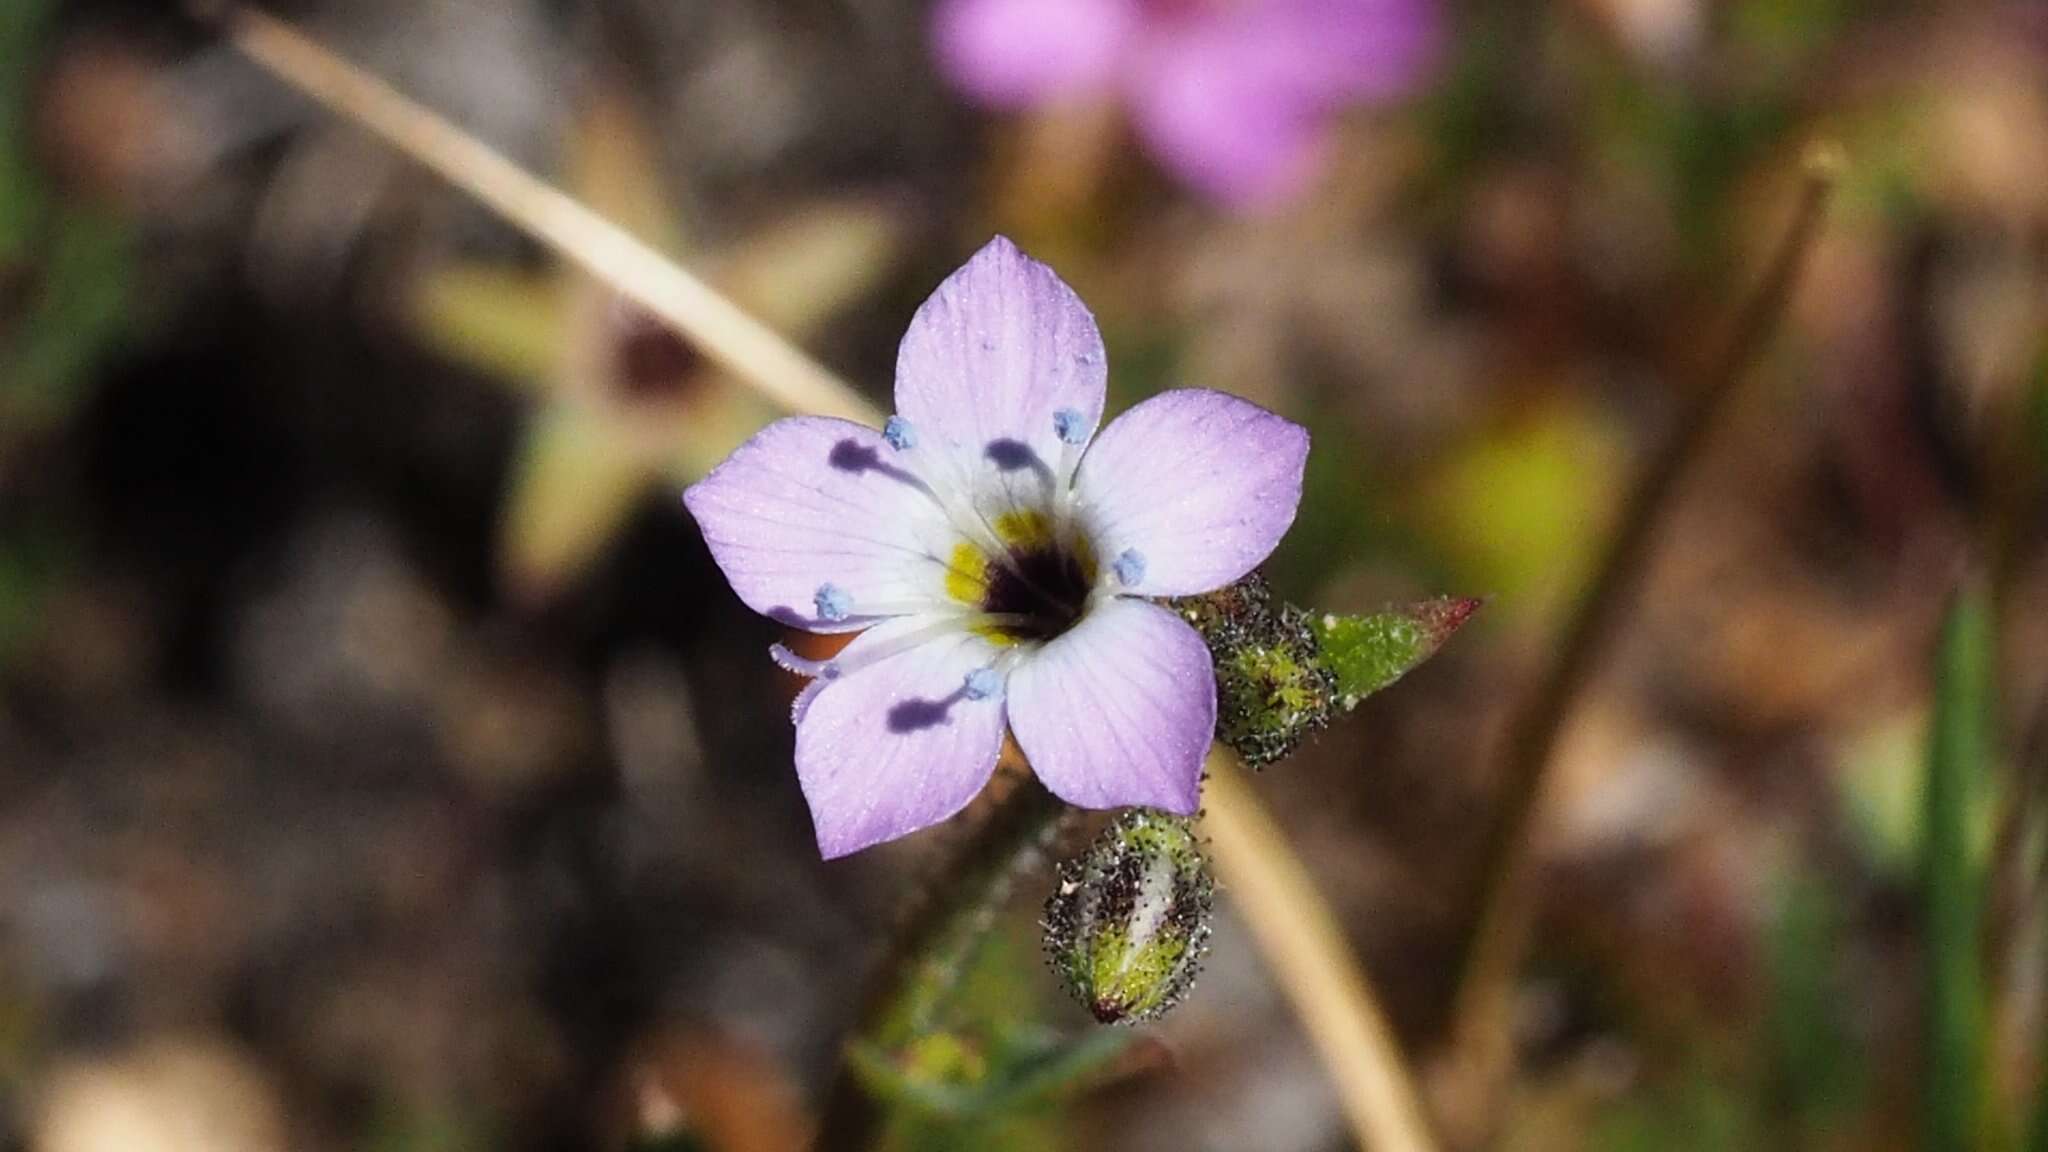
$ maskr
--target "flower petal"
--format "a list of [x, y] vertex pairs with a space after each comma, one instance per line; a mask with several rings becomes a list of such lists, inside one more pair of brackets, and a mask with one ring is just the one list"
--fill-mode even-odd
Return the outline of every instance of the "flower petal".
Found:
[[1433, 58], [1437, 31], [1430, 0], [1271, 0], [1267, 3], [1225, 6], [1204, 18], [1161, 27], [1145, 41], [1129, 80], [1134, 121], [1161, 163], [1201, 192], [1227, 204], [1250, 209], [1269, 207], [1300, 194], [1322, 165], [1333, 117], [1348, 102], [1396, 95], [1416, 85]]
[[899, 349], [895, 395], [898, 414], [914, 429], [927, 478], [972, 496], [985, 514], [995, 516], [1010, 508], [1043, 508], [1049, 504], [1060, 468], [1093, 434], [1102, 414], [1107, 377], [1106, 354], [1095, 320], [1080, 299], [1049, 267], [1027, 257], [1008, 240], [997, 236], [940, 285], [914, 316]]
[[1257, 35], [1239, 35], [1251, 71], [1261, 73], [1274, 88], [1331, 101], [1356, 101], [1396, 97], [1418, 86], [1436, 60], [1441, 32], [1437, 0], [1287, 0], [1273, 5]]
[[1107, 85], [1136, 25], [1137, 7], [1129, 0], [944, 0], [933, 12], [932, 39], [937, 61], [947, 78], [979, 102], [1011, 109], [1078, 95]]
[[931, 826], [955, 814], [971, 800], [993, 773], [1005, 731], [1005, 704], [1001, 694], [971, 699], [967, 677], [990, 664], [997, 652], [986, 640], [967, 632], [954, 632], [861, 666], [824, 685], [809, 702], [797, 725], [795, 763], [823, 856], [833, 858]]
[[1208, 648], [1190, 626], [1162, 607], [1134, 599], [1114, 599], [1097, 606], [1080, 623], [1019, 664], [1008, 679], [1010, 725], [1041, 783], [1064, 800], [1086, 808], [1147, 806], [1187, 815], [1198, 807], [1202, 762], [1214, 736], [1216, 699], [1213, 665]]
[[1138, 579], [1123, 590], [1151, 597], [1189, 595], [1213, 590], [1244, 576], [1267, 557], [1291, 525], [1299, 503], [1309, 440], [1307, 430], [1248, 401], [1216, 391], [1192, 389], [1166, 392], [1127, 410], [1107, 427], [1082, 460], [1075, 477], [1075, 509], [1100, 555], [1113, 561], [1134, 552]]
[[944, 596], [945, 561], [959, 538], [924, 488], [893, 459], [895, 452], [878, 432], [856, 423], [821, 416], [780, 420], [761, 431], [683, 495], [717, 562], [741, 600], [754, 610], [795, 627], [817, 632], [842, 632], [868, 627], [875, 619], [950, 603]]
[[1330, 113], [1321, 101], [1305, 99], [1286, 89], [1268, 86], [1239, 70], [1239, 47], [1227, 37], [1206, 31], [1177, 35], [1146, 55], [1134, 74], [1130, 109], [1136, 129], [1159, 164], [1194, 190], [1226, 206], [1246, 210], [1268, 209], [1300, 195], [1324, 165]]

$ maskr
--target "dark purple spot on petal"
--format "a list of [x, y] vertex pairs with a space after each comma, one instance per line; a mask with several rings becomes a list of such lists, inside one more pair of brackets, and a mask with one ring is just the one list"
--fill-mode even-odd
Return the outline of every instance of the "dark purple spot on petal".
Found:
[[835, 442], [828, 456], [828, 464], [836, 470], [855, 474], [875, 472], [899, 482], [922, 488], [924, 483], [911, 472], [885, 461], [877, 449], [850, 438]]
[[1013, 439], [1000, 439], [989, 442], [983, 454], [1002, 472], [1032, 471], [1050, 489], [1056, 482], [1052, 469], [1042, 457], [1029, 445]]
[[915, 699], [898, 702], [890, 707], [886, 715], [886, 722], [889, 733], [901, 735], [931, 729], [949, 722], [952, 707], [966, 697], [963, 690], [942, 699]]

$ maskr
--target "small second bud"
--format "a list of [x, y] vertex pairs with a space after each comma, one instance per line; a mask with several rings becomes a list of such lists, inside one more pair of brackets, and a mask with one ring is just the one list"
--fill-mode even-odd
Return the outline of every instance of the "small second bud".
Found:
[[1063, 864], [1043, 922], [1049, 960], [1071, 993], [1103, 1023], [1134, 1023], [1157, 1018], [1179, 1003], [1195, 980], [1209, 939], [1214, 887], [1209, 865], [1190, 820], [1154, 810], [1136, 809], [1121, 814], [1082, 855]]

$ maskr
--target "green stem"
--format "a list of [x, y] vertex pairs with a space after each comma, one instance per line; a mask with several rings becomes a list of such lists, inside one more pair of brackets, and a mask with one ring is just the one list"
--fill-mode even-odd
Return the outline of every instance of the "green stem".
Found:
[[[2033, 933], [2048, 930], [2048, 855], [2039, 850], [2039, 842], [2048, 826], [2048, 811], [2044, 811], [2043, 779], [2048, 776], [2048, 701], [2039, 705], [2018, 744], [2016, 776], [2022, 781], [2022, 798], [2014, 802], [2027, 808], [2027, 832], [2020, 837], [2031, 846], [2025, 851], [2014, 851], [2014, 856], [2023, 861], [2027, 872], [2023, 919]], [[2036, 1017], [2030, 1035], [2034, 1050], [2035, 1084], [2024, 1152], [2048, 1152], [2048, 1017]]]
[[1971, 842], [1976, 796], [1990, 772], [1993, 684], [1990, 612], [1981, 589], [1973, 585], [1960, 596], [1943, 631], [1936, 676], [1936, 703], [1923, 798], [1922, 881], [1928, 1050], [1923, 1107], [1924, 1147], [1931, 1152], [1957, 1152], [1978, 1146], [1984, 1012], [1981, 965], [1982, 877]]
[[857, 1057], [860, 1052], [888, 1052], [940, 1026], [975, 952], [1021, 875], [1039, 863], [1069, 809], [1034, 780], [1024, 779], [998, 803], [909, 915], [877, 972], [825, 1102], [816, 1148], [821, 1152], [861, 1152], [871, 1144], [877, 1125], [876, 1110], [860, 1076]]
[[888, 1094], [911, 1102], [932, 1115], [962, 1119], [1018, 1111], [1097, 1079], [1127, 1052], [1137, 1033], [1127, 1028], [1093, 1028], [994, 1086], [970, 1088], [934, 1083], [904, 1074], [887, 1053], [858, 1042], [850, 1047], [848, 1058], [865, 1081], [887, 1086]]

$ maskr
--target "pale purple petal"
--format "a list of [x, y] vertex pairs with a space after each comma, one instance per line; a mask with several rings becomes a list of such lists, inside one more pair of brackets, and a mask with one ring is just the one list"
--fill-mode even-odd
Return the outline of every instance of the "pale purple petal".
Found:
[[921, 460], [929, 461], [927, 477], [980, 499], [1005, 499], [1013, 507], [1043, 507], [1062, 461], [1087, 442], [1101, 419], [1107, 376], [1106, 356], [1097, 324], [1079, 297], [1048, 267], [1024, 255], [1009, 240], [997, 236], [940, 285], [914, 316], [899, 349], [895, 394], [898, 413], [914, 431]]
[[1213, 667], [1208, 648], [1190, 626], [1162, 607], [1134, 599], [1114, 599], [1097, 606], [1077, 625], [1019, 664], [1008, 679], [1010, 725], [1040, 782], [1061, 799], [1089, 809], [1147, 805], [1187, 816], [1198, 808], [1201, 767], [1214, 733], [1216, 698]]
[[1138, 22], [1135, 0], [942, 0], [933, 12], [932, 41], [938, 64], [948, 79], [973, 98], [990, 105], [1012, 109], [1080, 95], [1106, 88]]
[[1130, 95], [1134, 125], [1157, 161], [1180, 180], [1206, 196], [1233, 207], [1255, 209], [1283, 202], [1303, 191], [1324, 163], [1329, 110], [1324, 103], [1272, 85], [1262, 77], [1238, 71], [1240, 48], [1219, 28], [1204, 27], [1180, 32], [1142, 54]]
[[987, 640], [958, 631], [862, 666], [826, 683], [809, 702], [797, 725], [795, 760], [800, 783], [812, 815], [820, 851], [832, 859], [940, 823], [964, 807], [993, 774], [1005, 730], [1005, 705], [1001, 693], [973, 700], [965, 687], [969, 675], [989, 665], [996, 653]]
[[1267, 62], [1252, 61], [1249, 67], [1270, 77], [1276, 86], [1307, 96], [1344, 101], [1387, 99], [1409, 93], [1425, 79], [1438, 57], [1440, 34], [1439, 4], [1434, 0], [1284, 0], [1271, 6], [1263, 31], [1245, 50]]
[[1424, 0], [1275, 0], [1271, 3], [1226, 6], [1210, 17], [1161, 24], [1144, 39], [1130, 78], [1133, 120], [1160, 162], [1200, 192], [1239, 208], [1262, 208], [1300, 194], [1323, 166], [1334, 116], [1350, 101], [1395, 95], [1415, 85], [1435, 52], [1434, 9]]
[[1125, 411], [1104, 430], [1083, 458], [1075, 478], [1075, 511], [1100, 556], [1113, 565], [1132, 552], [1137, 562], [1126, 566], [1139, 577], [1120, 590], [1151, 597], [1191, 595], [1213, 590], [1246, 575], [1272, 552], [1293, 521], [1300, 499], [1309, 438], [1304, 428], [1238, 397], [1209, 390], [1189, 389], [1166, 392]]
[[874, 429], [823, 416], [779, 420], [756, 435], [683, 495], [715, 559], [740, 598], [754, 610], [795, 627], [817, 632], [843, 632], [867, 627], [878, 618], [945, 604], [943, 557], [950, 556], [956, 536], [940, 510], [895, 459], [895, 451]]

